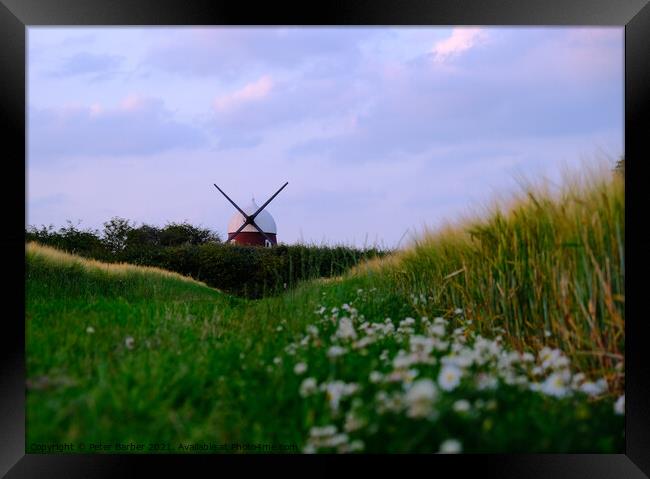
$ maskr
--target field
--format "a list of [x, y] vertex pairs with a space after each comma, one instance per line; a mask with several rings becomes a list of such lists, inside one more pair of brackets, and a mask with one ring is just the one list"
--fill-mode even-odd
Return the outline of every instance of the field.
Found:
[[[342, 276], [306, 281], [280, 295], [254, 300], [232, 296], [180, 275], [153, 268], [96, 262], [32, 243], [26, 246], [27, 452], [49, 443], [144, 444], [143, 452], [206, 452], [205, 445], [228, 446], [207, 452], [270, 452], [269, 445], [291, 445], [272, 452], [624, 452], [624, 183], [618, 176], [601, 172], [566, 184], [559, 190], [528, 186], [520, 197], [426, 235], [403, 251], [359, 264]], [[262, 445], [251, 449], [229, 449], [233, 443]]]

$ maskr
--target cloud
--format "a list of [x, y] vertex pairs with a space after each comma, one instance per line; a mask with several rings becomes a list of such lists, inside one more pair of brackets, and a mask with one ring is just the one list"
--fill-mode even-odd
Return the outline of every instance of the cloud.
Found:
[[[448, 146], [487, 141], [513, 141], [524, 138], [553, 138], [604, 133], [614, 125], [622, 126], [622, 61], [622, 44], [620, 37], [595, 35], [578, 47], [568, 30], [551, 32], [544, 37], [536, 32], [506, 32], [504, 36], [494, 35], [494, 41], [478, 55], [458, 61], [453, 69], [439, 69], [425, 54], [396, 68], [368, 72], [364, 80], [377, 93], [364, 109], [359, 110], [347, 127], [333, 133], [316, 135], [298, 140], [289, 150], [290, 156], [313, 155], [327, 157], [338, 162], [366, 162], [391, 161], [398, 154], [417, 154], [442, 145]], [[450, 52], [465, 48], [479, 33], [463, 36], [451, 35], [441, 51]], [[506, 41], [519, 40], [514, 52], [507, 49]], [[608, 60], [599, 60], [606, 47]], [[500, 52], [490, 52], [497, 44]], [[343, 109], [340, 119], [344, 124]], [[603, 63], [609, 64], [606, 72]]]
[[128, 96], [116, 107], [104, 107], [99, 104], [40, 109], [35, 107], [30, 108], [28, 119], [28, 134], [29, 160], [39, 162], [45, 157], [52, 157], [88, 155], [147, 155], [177, 148], [193, 148], [204, 144], [205, 140], [201, 131], [194, 127], [175, 120], [172, 113], [164, 107], [163, 100], [137, 96]]
[[275, 80], [265, 75], [228, 94], [220, 96], [214, 101], [213, 115], [205, 126], [219, 139], [221, 147], [228, 145], [239, 147], [256, 147], [261, 143], [263, 138], [281, 134], [289, 125], [296, 131], [313, 121], [319, 124], [333, 120], [355, 108], [359, 102], [365, 99], [366, 86], [362, 82], [346, 76], [324, 77], [314, 77], [303, 75], [296, 79], [288, 80]]
[[105, 78], [112, 74], [117, 73], [120, 66], [125, 58], [117, 55], [99, 54], [83, 52], [67, 57], [59, 67], [51, 73], [57, 77], [63, 77], [83, 75], [93, 75], [97, 78]]
[[320, 68], [328, 68], [327, 57], [354, 59], [359, 57], [358, 43], [362, 39], [377, 33], [375, 28], [348, 28], [336, 29], [320, 27], [304, 28], [250, 28], [218, 27], [171, 30], [167, 41], [152, 47], [143, 60], [144, 64], [178, 74], [205, 75], [216, 76], [221, 79], [233, 79], [269, 68], [294, 69], [310, 63]]
[[260, 100], [267, 96], [273, 87], [273, 81], [269, 75], [265, 75], [255, 82], [249, 83], [243, 87], [229, 94], [217, 97], [214, 102], [214, 106], [217, 112], [226, 112], [246, 104]]
[[485, 39], [487, 35], [485, 30], [481, 28], [457, 27], [452, 30], [451, 35], [446, 39], [438, 41], [431, 50], [434, 56], [434, 61], [439, 62], [443, 62], [449, 58], [460, 54], [473, 47], [478, 43]]

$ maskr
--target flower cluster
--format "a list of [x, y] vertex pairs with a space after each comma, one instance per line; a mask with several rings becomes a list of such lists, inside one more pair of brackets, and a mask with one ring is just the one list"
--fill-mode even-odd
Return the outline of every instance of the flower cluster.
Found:
[[[304, 335], [284, 349], [287, 354], [295, 357], [292, 361], [294, 374], [302, 375], [309, 370], [311, 375], [303, 378], [298, 389], [299, 395], [321, 413], [316, 417], [306, 439], [305, 452], [352, 452], [364, 450], [368, 438], [380, 428], [382, 418], [395, 417], [407, 421], [421, 421], [432, 424], [445, 415], [455, 415], [462, 418], [476, 418], [499, 408], [498, 401], [489, 395], [502, 388], [513, 388], [524, 394], [540, 394], [552, 401], [571, 397], [584, 398], [605, 396], [609, 390], [606, 379], [588, 380], [584, 374], [572, 371], [570, 361], [561, 350], [545, 347], [538, 351], [517, 351], [506, 348], [501, 337], [502, 329], [496, 328], [494, 338], [487, 338], [474, 332], [470, 321], [466, 320], [462, 308], [450, 309], [449, 317], [406, 317], [396, 321], [388, 317], [378, 321], [370, 321], [348, 302], [338, 307], [318, 306], [315, 312], [317, 319], [307, 327]], [[441, 438], [438, 448], [432, 452], [460, 452], [464, 449], [458, 438]], [[624, 395], [613, 405], [613, 412], [624, 415]], [[418, 294], [411, 297], [413, 304], [425, 303], [427, 298]], [[366, 293], [359, 289], [357, 300]], [[482, 424], [489, 428], [489, 421]]]

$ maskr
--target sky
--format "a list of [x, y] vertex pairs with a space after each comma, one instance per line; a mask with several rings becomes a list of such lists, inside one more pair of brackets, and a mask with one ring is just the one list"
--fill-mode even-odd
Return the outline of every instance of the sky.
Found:
[[277, 223], [278, 241], [393, 247], [487, 203], [494, 195], [518, 190], [518, 178], [558, 180], [561, 168], [582, 168], [603, 156], [613, 161], [624, 153], [624, 28], [512, 27], [330, 27], [88, 28], [28, 27], [26, 224], [64, 226], [67, 219], [83, 228], [99, 228], [114, 215], [154, 226], [185, 221], [215, 230], [225, 237], [227, 224], [235, 210], [212, 185], [216, 183], [243, 208], [253, 198], [260, 205], [288, 180], [289, 184], [267, 208]]

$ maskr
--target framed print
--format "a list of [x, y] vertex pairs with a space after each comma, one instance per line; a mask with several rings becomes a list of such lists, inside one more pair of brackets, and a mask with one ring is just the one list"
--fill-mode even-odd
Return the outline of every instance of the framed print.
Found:
[[4, 240], [10, 265], [6, 297], [13, 307], [3, 339], [2, 472], [11, 477], [51, 474], [69, 477], [147, 471], [153, 464], [185, 468], [190, 461], [239, 465], [257, 462], [331, 460], [424, 461], [423, 467], [478, 468], [500, 477], [646, 477], [650, 468], [649, 402], [640, 290], [645, 254], [639, 242], [648, 109], [650, 8], [645, 1], [515, 1], [355, 2], [292, 8], [201, 2], [62, 2], [1, 0], [2, 117], [10, 179], [3, 190], [9, 216]]

